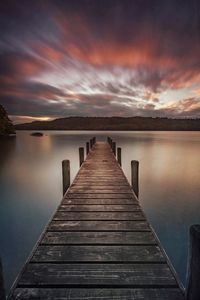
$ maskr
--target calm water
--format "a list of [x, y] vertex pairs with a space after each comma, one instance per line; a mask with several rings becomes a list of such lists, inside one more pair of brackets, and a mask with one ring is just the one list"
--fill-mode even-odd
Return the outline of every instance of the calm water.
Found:
[[200, 222], [200, 161], [199, 157], [200, 151], [200, 132], [78, 132], [72, 131], [70, 132], [46, 132], [44, 137], [32, 137], [29, 132], [18, 132], [16, 139], [0, 141], [0, 254], [2, 258], [7, 290], [10, 287], [20, 269], [25, 261], [47, 222], [54, 212], [62, 197], [61, 160], [70, 158], [71, 166], [71, 174], [72, 180], [78, 170], [78, 147], [83, 146], [94, 135], [100, 140], [105, 140], [108, 135], [112, 137], [122, 149], [122, 166], [128, 179], [130, 180], [130, 163], [132, 159], [140, 160], [140, 198], [141, 204], [148, 218], [155, 230], [183, 283], [185, 279], [188, 241], [188, 229], [191, 224]]

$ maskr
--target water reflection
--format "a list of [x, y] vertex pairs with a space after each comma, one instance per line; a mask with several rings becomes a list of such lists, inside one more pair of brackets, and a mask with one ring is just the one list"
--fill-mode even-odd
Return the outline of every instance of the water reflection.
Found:
[[60, 201], [62, 196], [61, 161], [68, 158], [71, 163], [71, 181], [75, 176], [79, 167], [78, 148], [86, 143], [94, 135], [100, 140], [105, 140], [108, 135], [112, 137], [122, 149], [122, 166], [128, 179], [130, 180], [130, 163], [132, 159], [140, 160], [140, 201], [148, 217], [172, 261], [183, 283], [185, 276], [188, 238], [187, 238], [189, 224], [200, 222], [200, 203], [199, 199], [200, 191], [199, 179], [200, 175], [200, 162], [199, 158], [200, 144], [200, 133], [195, 132], [82, 132], [46, 132], [43, 137], [36, 137], [30, 136], [29, 132], [18, 132], [16, 140], [1, 141], [0, 154], [0, 192], [1, 198], [0, 207], [0, 250], [4, 265], [7, 288], [9, 287], [30, 252], [38, 237]]
[[0, 137], [0, 169], [0, 173], [4, 171], [4, 166], [6, 166], [6, 163], [13, 154], [14, 154], [15, 150], [16, 142], [16, 137], [14, 136], [10, 136], [12, 137]]
[[200, 190], [199, 180], [200, 174], [200, 162], [199, 158], [200, 144], [200, 134], [197, 132], [164, 132], [160, 133], [142, 133], [140, 136], [133, 134], [131, 143], [129, 135], [122, 139], [116, 137], [118, 145], [122, 147], [122, 166], [130, 181], [130, 163], [131, 159], [136, 159], [140, 161], [140, 200], [149, 220], [150, 220], [176, 269], [182, 281], [185, 283], [186, 263], [188, 244], [188, 229], [191, 224], [200, 222], [200, 198], [199, 200]]

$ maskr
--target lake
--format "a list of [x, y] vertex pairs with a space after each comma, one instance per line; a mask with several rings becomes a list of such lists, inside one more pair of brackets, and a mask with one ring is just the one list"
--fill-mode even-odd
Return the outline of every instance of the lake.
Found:
[[9, 289], [43, 230], [46, 224], [54, 212], [62, 198], [62, 184], [61, 161], [69, 158], [71, 166], [71, 181], [74, 178], [79, 168], [78, 148], [84, 146], [91, 137], [96, 136], [98, 140], [106, 140], [107, 136], [111, 136], [122, 149], [122, 167], [130, 182], [131, 160], [135, 159], [140, 161], [140, 188], [139, 197], [142, 207], [173, 264], [182, 282], [185, 283], [188, 243], [188, 232], [190, 224], [200, 223], [200, 132], [124, 132], [54, 131], [46, 131], [44, 137], [36, 137], [30, 136], [30, 132], [19, 131], [16, 138], [5, 139], [0, 141], [0, 255], [2, 259], [7, 291]]

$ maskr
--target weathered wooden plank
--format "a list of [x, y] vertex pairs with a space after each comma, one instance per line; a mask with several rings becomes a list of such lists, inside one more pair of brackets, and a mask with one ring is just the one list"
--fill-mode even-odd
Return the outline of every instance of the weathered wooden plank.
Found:
[[150, 288], [142, 289], [137, 288], [135, 289], [131, 288], [129, 289], [125, 288], [121, 289], [117, 288], [113, 289], [103, 288], [99, 289], [89, 288], [88, 289], [80, 288], [72, 289], [74, 288], [59, 288], [55, 289], [47, 288], [17, 288], [14, 293], [12, 300], [30, 300], [28, 299], [36, 300], [40, 299], [53, 300], [99, 300], [170, 300], [183, 300], [183, 295], [178, 288], [164, 288], [160, 289], [156, 288]]
[[124, 262], [163, 262], [166, 260], [163, 255], [159, 247], [155, 245], [154, 246], [144, 245], [146, 246], [140, 245], [141, 246], [136, 245], [132, 246], [133, 245], [122, 245], [120, 246], [112, 245], [97, 246], [99, 245], [92, 246], [88, 245], [86, 246], [82, 245], [58, 246], [51, 245], [47, 246], [42, 245], [38, 246], [31, 260], [33, 262], [117, 262], [115, 263]]
[[114, 181], [110, 179], [103, 179], [102, 181], [102, 177], [100, 178], [87, 178], [83, 177], [85, 178], [80, 177], [82, 178], [77, 178], [75, 182], [74, 183], [74, 184], [83, 185], [91, 184], [96, 185], [94, 184], [101, 186], [105, 186], [110, 185], [114, 187], [118, 185], [121, 185], [128, 186], [128, 183], [123, 180], [116, 180]]
[[141, 209], [140, 206], [136, 204], [134, 205], [66, 205], [62, 204], [59, 208], [59, 211], [67, 211], [71, 212], [75, 211], [84, 212], [98, 212], [96, 211], [103, 212], [129, 212], [133, 211], [133, 212], [142, 210]]
[[116, 176], [121, 177], [123, 173], [120, 170], [120, 172], [116, 170], [96, 170], [98, 169], [91, 170], [93, 169], [83, 170], [84, 169], [80, 170], [79, 176], [88, 176], [86, 175], [90, 176], [94, 175], [95, 177], [102, 176]]
[[127, 220], [145, 220], [145, 218], [142, 212], [143, 211], [131, 212], [84, 212], [62, 212], [59, 211], [54, 215], [53, 220], [75, 220], [73, 221], [80, 220]]
[[111, 193], [92, 193], [70, 193], [70, 192], [66, 194], [65, 199], [72, 198], [83, 198], [87, 199], [91, 198], [96, 199], [106, 199], [104, 198], [113, 199], [135, 199], [137, 198], [133, 195], [135, 194], [127, 193], [115, 193], [117, 194]]
[[116, 180], [124, 178], [121, 176], [123, 175], [113, 173], [107, 173], [105, 172], [101, 173], [89, 172], [85, 174], [81, 174], [79, 175], [80, 177], [78, 178], [86, 178], [90, 179], [95, 177], [96, 179], [100, 178], [98, 179], [102, 178], [107, 179], [113, 180], [111, 179], [116, 179]]
[[84, 188], [80, 188], [76, 187], [78, 188], [70, 188], [69, 194], [70, 193], [84, 193], [88, 194], [89, 193], [93, 194], [94, 193], [98, 193], [100, 195], [101, 193], [114, 194], [114, 195], [119, 193], [124, 194], [130, 195], [132, 194], [132, 190], [131, 189], [127, 190], [129, 189], [113, 189], [99, 188], [95, 187], [97, 188], [90, 188], [86, 187]]
[[145, 221], [52, 221], [49, 225], [48, 230], [61, 231], [139, 231], [137, 230], [143, 231], [150, 230], [150, 228], [147, 222]]
[[122, 176], [120, 175], [114, 174], [106, 175], [105, 173], [93, 175], [91, 172], [90, 174], [86, 175], [88, 174], [83, 174], [82, 176], [77, 178], [77, 179], [81, 179], [81, 180], [85, 179], [87, 182], [87, 180], [89, 181], [94, 179], [96, 180], [100, 179], [98, 180], [102, 179], [115, 180], [117, 181], [122, 179]]
[[112, 199], [106, 198], [102, 199], [98, 198], [87, 198], [89, 199], [83, 198], [65, 198], [64, 200], [63, 198], [62, 204], [69, 205], [67, 204], [82, 205], [84, 204], [89, 205], [110, 205], [123, 205], [123, 206], [131, 204], [138, 204], [138, 201], [134, 199]]
[[90, 171], [102, 173], [103, 171], [113, 173], [115, 170], [118, 174], [122, 174], [122, 171], [118, 169], [118, 168], [114, 163], [110, 164], [107, 163], [107, 166], [106, 164], [102, 164], [101, 162], [98, 163], [93, 165], [93, 163], [92, 163], [88, 165], [85, 162], [84, 167], [81, 171], [80, 169], [80, 174]]
[[[93, 165], [92, 161], [89, 167], [89, 165], [86, 167], [84, 163], [84, 168], [80, 169], [79, 173], [77, 174], [79, 175], [83, 173], [87, 173], [91, 170], [92, 172], [96, 172], [96, 170], [99, 174], [100, 173], [104, 171], [109, 171], [107, 172], [113, 173], [113, 171], [115, 171], [119, 174], [123, 174], [123, 171], [117, 167], [116, 163], [115, 161], [115, 166], [112, 162], [111, 164], [107, 163], [108, 164], [106, 167], [106, 164], [102, 164], [102, 163], [103, 162], [99, 161], [98, 160], [97, 165], [93, 166]], [[96, 159], [95, 156], [94, 158], [93, 156], [93, 163]]]
[[114, 184], [110, 182], [103, 182], [103, 183], [98, 181], [94, 182], [95, 181], [78, 181], [72, 185], [71, 186], [71, 187], [75, 187], [77, 185], [80, 189], [88, 187], [95, 188], [104, 188], [108, 189], [122, 188], [124, 189], [128, 187], [129, 189], [128, 184], [127, 184], [123, 182], [115, 182], [115, 184]]
[[104, 175], [108, 177], [117, 176], [115, 177], [123, 178], [122, 175], [122, 173], [117, 171], [118, 170], [111, 170], [113, 171], [105, 170], [98, 170], [100, 171], [96, 170], [88, 169], [89, 170], [80, 171], [79, 177], [80, 176], [86, 176], [90, 177], [93, 176], [97, 177], [100, 176], [104, 176]]
[[103, 177], [99, 178], [96, 178], [96, 176], [84, 177], [86, 176], [77, 176], [73, 182], [74, 184], [78, 182], [84, 183], [85, 182], [91, 182], [103, 184], [109, 183], [115, 185], [117, 185], [117, 183], [122, 183], [126, 185], [128, 185], [128, 181], [120, 176], [120, 178], [114, 178], [114, 181], [113, 178], [107, 179]]
[[133, 244], [137, 245], [144, 244], [158, 244], [152, 232], [46, 232], [40, 244], [97, 244], [122, 244], [120, 245], [127, 244]]
[[72, 192], [79, 193], [111, 193], [115, 194], [119, 192], [122, 193], [126, 193], [131, 194], [132, 192], [131, 188], [127, 188], [119, 187], [114, 188], [110, 186], [104, 187], [106, 186], [94, 186], [94, 187], [87, 185], [89, 186], [82, 187], [78, 187], [80, 186], [70, 188], [70, 193], [74, 193]]
[[93, 171], [95, 172], [89, 171], [86, 173], [80, 173], [79, 176], [83, 178], [88, 177], [86, 178], [91, 178], [95, 176], [95, 178], [100, 178], [104, 177], [104, 179], [107, 178], [111, 180], [111, 179], [115, 179], [116, 177], [116, 180], [121, 179], [123, 178], [121, 174], [114, 172], [113, 173], [105, 171], [103, 172], [99, 172]]
[[80, 188], [82, 188], [80, 189], [88, 187], [95, 188], [104, 188], [108, 189], [106, 188], [115, 189], [116, 187], [118, 188], [122, 188], [124, 189], [128, 187], [128, 185], [126, 183], [122, 182], [117, 182], [114, 184], [113, 184], [110, 182], [105, 182], [107, 183], [97, 181], [93, 181], [89, 180], [91, 181], [77, 181], [76, 184]]
[[25, 270], [19, 282], [19, 286], [24, 286], [28, 285], [41, 287], [44, 285], [47, 287], [58, 286], [56, 287], [69, 286], [77, 287], [84, 286], [90, 286], [91, 288], [94, 286], [104, 287], [108, 286], [123, 287], [157, 287], [161, 286], [177, 287], [176, 281], [167, 264], [86, 264], [88, 263], [80, 264], [39, 264], [35, 263], [27, 265]]

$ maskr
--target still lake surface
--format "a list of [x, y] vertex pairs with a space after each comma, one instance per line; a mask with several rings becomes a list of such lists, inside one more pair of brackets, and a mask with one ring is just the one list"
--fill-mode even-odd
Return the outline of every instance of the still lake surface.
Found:
[[96, 136], [98, 140], [106, 140], [107, 135], [112, 137], [122, 149], [122, 167], [130, 182], [130, 165], [133, 158], [140, 161], [140, 192], [139, 196], [142, 207], [172, 262], [182, 282], [185, 283], [186, 268], [188, 245], [188, 229], [191, 224], [200, 223], [200, 132], [121, 132], [57, 131], [44, 131], [45, 136], [41, 137], [30, 136], [30, 132], [19, 131], [16, 138], [0, 141], [0, 253], [3, 263], [6, 286], [8, 290], [28, 256], [39, 236], [61, 200], [62, 194], [61, 160], [69, 158], [71, 165], [71, 181], [75, 176], [79, 168], [78, 147], [84, 146], [91, 137]]

